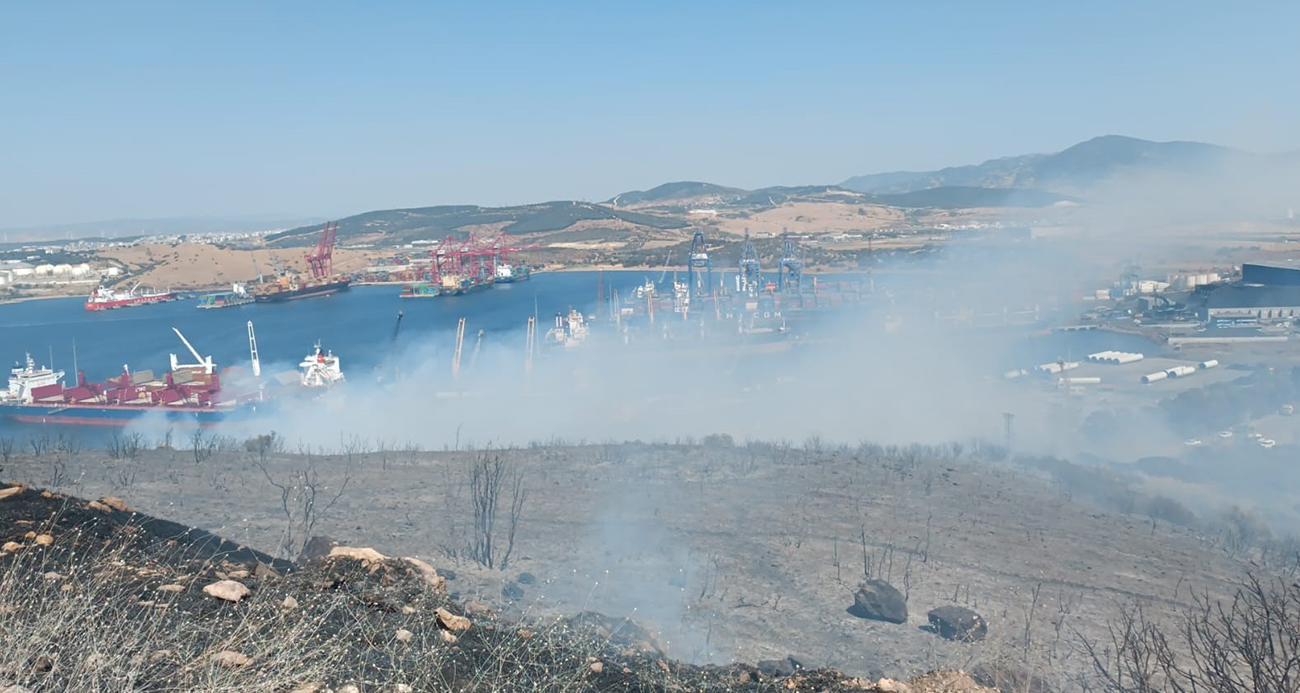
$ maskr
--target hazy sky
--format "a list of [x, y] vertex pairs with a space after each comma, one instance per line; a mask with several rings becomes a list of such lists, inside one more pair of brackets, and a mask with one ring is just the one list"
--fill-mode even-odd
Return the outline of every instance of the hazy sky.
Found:
[[599, 199], [673, 180], [704, 180], [743, 187], [838, 182], [852, 174], [961, 164], [1030, 151], [1054, 151], [1099, 134], [1209, 141], [1265, 151], [1300, 147], [1299, 3], [1092, 2], [1088, 3], [901, 2], [525, 3], [227, 3], [0, 3], [0, 227], [127, 217], [281, 213], [336, 216], [377, 208], [455, 203], [506, 204], [555, 199]]

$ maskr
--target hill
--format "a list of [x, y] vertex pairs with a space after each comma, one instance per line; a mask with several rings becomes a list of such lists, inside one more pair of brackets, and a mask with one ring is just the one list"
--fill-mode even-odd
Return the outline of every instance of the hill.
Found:
[[[451, 234], [462, 234], [472, 231], [503, 231], [512, 235], [525, 236], [564, 230], [584, 222], [626, 225], [651, 229], [680, 229], [688, 225], [685, 220], [662, 215], [615, 209], [605, 205], [574, 201], [556, 201], [522, 206], [492, 208], [469, 205], [456, 205], [373, 211], [344, 218], [338, 221], [338, 238], [341, 245], [381, 240], [385, 243], [401, 244], [419, 240], [436, 240]], [[273, 247], [314, 244], [319, 225], [299, 227], [267, 236], [267, 243]]]
[[1161, 173], [1203, 168], [1234, 161], [1264, 160], [1269, 157], [1198, 142], [1157, 142], [1122, 136], [1108, 135], [1091, 139], [1053, 154], [1031, 154], [995, 159], [976, 165], [959, 166], [924, 172], [893, 172], [854, 176], [841, 183], [844, 188], [867, 193], [895, 194], [942, 187], [1031, 188], [1064, 192], [1085, 190], [1121, 173]]

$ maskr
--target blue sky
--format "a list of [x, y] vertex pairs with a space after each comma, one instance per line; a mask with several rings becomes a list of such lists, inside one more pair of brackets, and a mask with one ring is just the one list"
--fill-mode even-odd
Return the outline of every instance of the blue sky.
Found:
[[927, 169], [1034, 151], [1054, 151], [1099, 134], [1208, 141], [1264, 151], [1300, 148], [1299, 3], [944, 3], [900, 2], [528, 3], [11, 3], [0, 4], [0, 228], [127, 217], [265, 214], [340, 216], [370, 209], [452, 203], [509, 204], [555, 199], [599, 199], [673, 180], [703, 180], [742, 187], [839, 182], [850, 175], [896, 169]]

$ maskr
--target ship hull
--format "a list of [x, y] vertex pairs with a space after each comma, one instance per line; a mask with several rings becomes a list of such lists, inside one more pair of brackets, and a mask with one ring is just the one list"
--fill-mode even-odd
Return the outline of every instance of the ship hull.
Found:
[[22, 423], [50, 425], [121, 427], [136, 423], [154, 423], [166, 425], [187, 424], [210, 426], [225, 422], [247, 421], [255, 417], [258, 405], [244, 404], [232, 407], [200, 408], [109, 406], [59, 404], [0, 404], [0, 415]]
[[85, 305], [85, 309], [89, 311], [99, 311], [161, 303], [177, 300], [177, 297], [173, 294], [163, 294], [162, 295], [135, 297], [126, 299], [105, 301], [88, 301]]
[[348, 289], [351, 283], [347, 280], [312, 286], [308, 286], [293, 290], [289, 290], [270, 293], [260, 293], [255, 296], [256, 302], [269, 303], [281, 302], [324, 296]]

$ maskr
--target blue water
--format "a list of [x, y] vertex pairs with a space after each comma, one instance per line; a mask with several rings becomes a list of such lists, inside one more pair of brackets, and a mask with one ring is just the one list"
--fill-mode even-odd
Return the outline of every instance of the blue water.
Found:
[[[247, 323], [253, 321], [262, 364], [291, 368], [309, 352], [316, 341], [343, 357], [350, 373], [371, 371], [392, 354], [407, 352], [411, 346], [445, 342], [450, 350], [458, 318], [467, 317], [466, 340], [468, 346], [481, 328], [487, 341], [522, 331], [536, 308], [544, 332], [554, 314], [573, 307], [590, 313], [597, 300], [597, 274], [590, 272], [536, 274], [527, 282], [499, 285], [470, 295], [427, 299], [399, 299], [399, 286], [363, 286], [331, 296], [272, 304], [255, 304], [215, 310], [198, 310], [194, 300], [100, 312], [85, 312], [82, 298], [57, 299], [0, 305], [0, 362], [8, 364], [30, 351], [39, 364], [48, 364], [52, 354], [54, 365], [68, 372], [67, 382], [73, 382], [74, 344], [76, 364], [92, 381], [119, 374], [122, 369], [164, 371], [169, 367], [169, 354], [177, 354], [183, 363], [194, 361], [171, 328], [178, 328], [204, 357], [211, 355], [220, 367], [250, 364]], [[642, 278], [642, 273], [605, 273], [606, 287], [628, 290]], [[399, 310], [404, 314], [395, 340], [394, 335]]]

